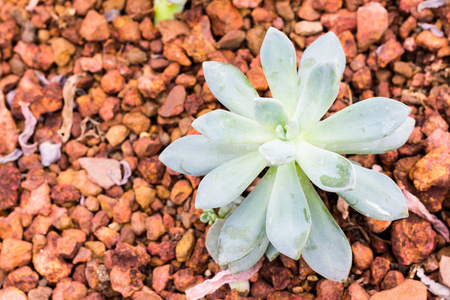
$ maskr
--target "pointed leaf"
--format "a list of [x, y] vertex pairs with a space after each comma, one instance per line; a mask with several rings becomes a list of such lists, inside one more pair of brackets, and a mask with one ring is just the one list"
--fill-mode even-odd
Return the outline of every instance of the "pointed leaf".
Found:
[[208, 252], [216, 263], [218, 263], [219, 245], [219, 238], [221, 230], [226, 220], [224, 219], [216, 219], [216, 220], [212, 225], [208, 231], [205, 242], [205, 246]]
[[270, 242], [265, 253], [266, 256], [269, 261], [272, 261], [280, 255], [280, 253]]
[[342, 154], [376, 154], [388, 152], [399, 148], [405, 144], [414, 128], [415, 122], [414, 118], [408, 117], [396, 130], [387, 136], [383, 138], [371, 141], [364, 142], [346, 143], [315, 144], [317, 146], [324, 149], [334, 152]]
[[159, 156], [160, 161], [173, 170], [187, 175], [196, 176], [204, 175], [226, 162], [243, 155], [257, 148], [258, 144], [223, 144], [214, 142], [201, 135], [190, 135], [178, 139], [168, 146]]
[[265, 233], [263, 237], [258, 244], [249, 254], [238, 260], [227, 265], [228, 270], [233, 274], [238, 274], [246, 271], [253, 267], [262, 258], [265, 253], [268, 247], [269, 241]]
[[279, 125], [285, 126], [288, 122], [288, 117], [285, 109], [283, 104], [280, 100], [273, 98], [255, 98], [254, 110], [255, 120], [259, 123], [271, 129], [275, 129]]
[[329, 31], [329, 32], [321, 36], [314, 41], [304, 52], [302, 56], [299, 68], [299, 77], [300, 81], [299, 86], [299, 91], [302, 91], [302, 85], [306, 84], [306, 81], [312, 68], [318, 63], [335, 59], [337, 59], [338, 65], [338, 77], [341, 77], [345, 69], [346, 63], [345, 54], [339, 39], [337, 37], [333, 32]]
[[275, 133], [271, 130], [261, 125], [255, 121], [241, 116], [237, 114], [223, 110], [215, 110], [203, 115], [194, 121], [191, 125], [194, 128], [210, 140], [221, 143], [262, 143], [267, 141], [276, 137]]
[[209, 61], [203, 63], [204, 76], [209, 88], [215, 97], [226, 107], [230, 110], [242, 116], [252, 119], [254, 119], [253, 112], [253, 102], [255, 98], [259, 97], [258, 93], [253, 87], [245, 75], [237, 68], [231, 65], [218, 62]]
[[299, 95], [299, 100], [294, 117], [299, 121], [300, 129], [306, 128], [318, 122], [323, 115], [327, 112], [335, 100], [339, 90], [340, 84], [340, 78], [337, 59], [324, 62], [319, 62], [311, 69], [304, 88], [301, 95]]
[[356, 175], [353, 165], [345, 158], [341, 155], [318, 148], [306, 142], [301, 139], [297, 139], [296, 144], [298, 154], [297, 161], [310, 180], [321, 189], [330, 192], [337, 192], [349, 190], [354, 188], [356, 180]]
[[214, 208], [226, 205], [238, 197], [252, 182], [264, 168], [267, 164], [265, 160], [261, 157], [257, 151], [254, 151], [234, 159], [218, 167], [206, 175], [199, 185], [195, 202], [195, 207], [198, 209]]
[[361, 101], [342, 110], [309, 128], [304, 133], [303, 138], [307, 141], [314, 144], [333, 143], [360, 142], [371, 141], [385, 137], [393, 132], [404, 122], [411, 110], [411, 108], [398, 101], [381, 97], [377, 97]]
[[311, 227], [311, 220], [308, 205], [300, 185], [296, 170], [295, 163], [293, 162], [278, 168], [267, 211], [266, 229], [267, 235], [272, 245], [279, 251], [285, 255], [293, 259], [298, 259], [308, 239]]
[[262, 238], [266, 235], [265, 231], [267, 207], [275, 178], [276, 168], [270, 168], [266, 174], [243, 202], [231, 216], [226, 221], [222, 228], [219, 240], [219, 264], [224, 265], [240, 259], [248, 254], [261, 242]]
[[364, 215], [379, 220], [395, 220], [409, 216], [408, 215], [408, 209], [403, 194], [397, 185], [387, 176], [379, 172], [373, 171], [356, 165], [354, 166], [356, 173], [356, 185], [354, 190], [338, 193], [352, 208]]
[[287, 164], [293, 161], [297, 158], [297, 153], [295, 145], [292, 141], [284, 141], [279, 139], [275, 139], [265, 143], [258, 148], [259, 153], [266, 161], [269, 165], [274, 166], [278, 166]]
[[297, 91], [297, 81], [296, 58], [296, 54], [294, 46], [288, 37], [280, 31], [272, 27], [270, 27], [267, 32], [261, 47], [260, 56], [261, 64], [270, 88], [272, 95], [284, 103], [288, 112], [292, 115], [296, 107]]
[[351, 248], [345, 235], [325, 206], [319, 196], [303, 171], [297, 168], [299, 178], [309, 206], [312, 221], [311, 234], [302, 255], [309, 266], [315, 271], [326, 278], [331, 280], [345, 282], [347, 279], [352, 263], [352, 255]]

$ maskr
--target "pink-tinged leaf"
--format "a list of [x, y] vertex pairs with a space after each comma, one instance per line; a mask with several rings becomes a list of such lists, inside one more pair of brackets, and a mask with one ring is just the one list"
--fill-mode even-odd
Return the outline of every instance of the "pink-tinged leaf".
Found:
[[71, 132], [73, 121], [73, 108], [74, 100], [76, 89], [78, 83], [85, 74], [77, 74], [68, 78], [64, 86], [63, 90], [64, 106], [62, 112], [62, 125], [58, 132], [62, 140], [64, 144], [69, 140]]
[[119, 161], [113, 159], [101, 158], [80, 158], [78, 160], [83, 168], [87, 171], [89, 179], [95, 183], [106, 189], [111, 187], [116, 184], [110, 177], [118, 178], [122, 178], [121, 173], [121, 165]]
[[18, 103], [21, 107], [21, 111], [25, 119], [25, 127], [23, 132], [19, 136], [19, 143], [22, 149], [24, 156], [28, 156], [34, 153], [37, 149], [38, 145], [36, 142], [32, 144], [27, 144], [28, 140], [34, 133], [35, 127], [37, 123], [36, 119], [29, 108], [30, 103], [25, 103], [21, 101]]
[[30, 12], [33, 12], [36, 7], [37, 7], [39, 0], [30, 0], [29, 4], [25, 7], [26, 10]]
[[123, 185], [127, 183], [129, 178], [131, 175], [131, 168], [128, 162], [124, 160], [123, 160], [119, 163], [123, 166], [124, 170], [124, 175], [122, 179], [122, 180], [117, 179], [114, 175], [110, 169], [108, 172], [108, 174], [110, 178], [115, 184], [119, 186]]
[[400, 188], [404, 194], [405, 198], [409, 211], [414, 213], [423, 218], [432, 224], [436, 231], [438, 231], [444, 238], [448, 242], [450, 241], [449, 236], [449, 231], [446, 225], [441, 221], [434, 215], [430, 213], [418, 198], [406, 190], [405, 186], [400, 186]]
[[258, 272], [262, 265], [264, 258], [262, 258], [258, 263], [248, 270], [240, 274], [234, 275], [228, 270], [219, 272], [211, 279], [207, 280], [200, 284], [199, 284], [192, 288], [186, 290], [186, 296], [188, 300], [196, 300], [201, 298], [209, 294], [213, 293], [223, 285], [228, 283], [249, 280], [252, 276]]
[[18, 158], [22, 156], [22, 154], [23, 154], [21, 150], [17, 148], [15, 148], [12, 152], [7, 155], [3, 156], [0, 156], [0, 164], [4, 164], [9, 162], [17, 160]]
[[428, 290], [433, 294], [439, 297], [441, 297], [441, 299], [450, 299], [450, 289], [446, 286], [442, 284], [436, 282], [427, 276], [426, 276], [424, 271], [422, 268], [418, 268], [416, 274], [420, 279], [422, 283], [426, 285]]
[[0, 155], [8, 155], [16, 149], [16, 145], [18, 138], [17, 130], [15, 122], [12, 117], [11, 113], [7, 108], [5, 103], [5, 99], [4, 95], [2, 91], [0, 91], [0, 133], [1, 131], [0, 138]]

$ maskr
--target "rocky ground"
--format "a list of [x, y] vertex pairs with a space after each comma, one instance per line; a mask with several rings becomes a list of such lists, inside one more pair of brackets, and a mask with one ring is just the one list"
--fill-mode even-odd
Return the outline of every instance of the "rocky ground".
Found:
[[[450, 223], [450, 104], [449, 67], [450, 6], [444, 1], [399, 0], [370, 2], [366, 0], [232, 0], [191, 0], [177, 20], [164, 21], [154, 26], [152, 4], [147, 0], [92, 0], [54, 1], [0, 0], [0, 142], [0, 283], [0, 299], [145, 299], [184, 299], [186, 289], [211, 277], [220, 270], [205, 250], [205, 233], [209, 227], [199, 221], [201, 211], [194, 208], [195, 194], [201, 178], [183, 176], [167, 168], [157, 159], [161, 150], [177, 138], [195, 132], [190, 126], [193, 119], [220, 106], [205, 84], [201, 62], [211, 60], [231, 63], [243, 71], [262, 96], [270, 93], [257, 55], [267, 28], [273, 26], [285, 32], [295, 44], [299, 60], [304, 49], [321, 34], [330, 30], [337, 34], [345, 50], [347, 63], [338, 98], [329, 113], [335, 112], [353, 103], [374, 96], [394, 98], [412, 107], [416, 126], [406, 145], [397, 150], [381, 155], [359, 155], [350, 157], [366, 167], [380, 169], [422, 202], [407, 219], [391, 222], [372, 220], [338, 204], [337, 195], [321, 193], [322, 198], [346, 234], [352, 246], [354, 261], [348, 281], [343, 284], [326, 280], [311, 270], [303, 260], [294, 261], [282, 255], [272, 262], [265, 261], [259, 273], [251, 278], [250, 299], [438, 299], [446, 293], [450, 284], [450, 247], [447, 240]], [[205, 299], [245, 299], [225, 286]], [[424, 283], [432, 286], [428, 292]]]

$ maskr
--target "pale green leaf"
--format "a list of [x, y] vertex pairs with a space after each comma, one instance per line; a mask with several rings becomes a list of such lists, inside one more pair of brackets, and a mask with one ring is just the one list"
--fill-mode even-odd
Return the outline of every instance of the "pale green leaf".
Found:
[[379, 220], [389, 220], [389, 221], [407, 217], [408, 215], [408, 209], [403, 194], [395, 182], [385, 175], [379, 172], [374, 171], [355, 165], [354, 167], [356, 171], [356, 186], [354, 190], [338, 193], [352, 208], [364, 215]]
[[196, 176], [204, 175], [226, 162], [254, 150], [258, 147], [258, 144], [224, 144], [214, 142], [201, 135], [191, 135], [178, 139], [168, 146], [159, 156], [160, 161], [173, 170], [187, 175]]
[[195, 203], [195, 207], [198, 209], [214, 208], [226, 205], [235, 199], [245, 190], [264, 168], [267, 164], [265, 160], [261, 157], [257, 151], [254, 151], [234, 159], [216, 168], [206, 175], [200, 183], [197, 192]]
[[267, 207], [275, 178], [276, 168], [270, 168], [269, 170], [253, 190], [236, 210], [226, 221], [222, 228], [219, 240], [219, 265], [228, 264], [245, 256], [251, 252], [260, 242], [262, 238], [266, 235], [265, 231], [266, 221]]
[[337, 59], [317, 63], [311, 70], [307, 79], [306, 84], [299, 96], [299, 101], [296, 109], [295, 116], [299, 123], [301, 131], [302, 130], [318, 122], [323, 115], [327, 112], [335, 100], [339, 90], [340, 83], [340, 79]]
[[415, 121], [412, 117], [407, 117], [405, 121], [393, 132], [387, 136], [383, 138], [367, 142], [343, 143], [316, 144], [318, 147], [334, 152], [342, 154], [375, 154], [388, 152], [397, 149], [405, 144], [413, 130], [414, 129]]
[[292, 141], [284, 141], [279, 139], [275, 139], [265, 143], [258, 148], [260, 154], [266, 161], [269, 165], [274, 166], [284, 165], [289, 163], [293, 161], [297, 158], [297, 154], [296, 150], [295, 145]]
[[208, 252], [216, 263], [218, 263], [218, 259], [219, 251], [218, 243], [221, 230], [226, 220], [224, 219], [216, 219], [216, 220], [210, 228], [207, 234], [205, 242], [205, 246]]
[[311, 233], [302, 255], [309, 266], [318, 273], [328, 279], [342, 282], [346, 282], [352, 263], [352, 253], [351, 248], [345, 235], [325, 206], [317, 193], [305, 174], [297, 167], [301, 185], [306, 197], [310, 211], [312, 222]]
[[411, 110], [411, 108], [398, 101], [381, 97], [377, 97], [361, 101], [338, 112], [309, 128], [303, 134], [303, 138], [307, 141], [314, 144], [323, 144], [340, 143], [373, 141], [387, 136], [393, 132], [404, 122]]
[[270, 242], [265, 253], [266, 256], [269, 261], [272, 261], [280, 255], [280, 253]]
[[311, 220], [309, 210], [305, 196], [300, 185], [295, 166], [295, 161], [283, 166], [279, 166], [277, 171], [276, 176], [267, 210], [266, 231], [271, 244], [280, 252], [293, 259], [298, 259], [308, 239], [311, 227]]
[[356, 178], [355, 171], [353, 165], [347, 159], [340, 155], [314, 146], [300, 139], [296, 139], [296, 145], [298, 154], [297, 161], [302, 169], [313, 183], [321, 189], [326, 191], [333, 192], [346, 191], [355, 188]]
[[260, 242], [255, 246], [251, 252], [242, 258], [238, 260], [227, 265], [228, 270], [230, 270], [232, 274], [236, 275], [237, 274], [247, 271], [257, 263], [265, 253], [268, 247], [269, 241], [266, 235], [264, 235]]
[[280, 100], [273, 98], [255, 98], [254, 110], [255, 120], [261, 124], [273, 130], [279, 125], [285, 126], [288, 122], [288, 117], [285, 109], [283, 104]]
[[267, 32], [261, 47], [260, 56], [261, 63], [273, 97], [282, 100], [291, 116], [295, 109], [297, 96], [297, 81], [296, 58], [296, 54], [294, 46], [288, 37], [277, 29], [270, 27]]
[[215, 110], [201, 116], [192, 123], [192, 127], [211, 140], [220, 143], [263, 143], [276, 137], [275, 133], [271, 130], [265, 127], [253, 120], [246, 118], [234, 113], [223, 110]]
[[321, 36], [314, 41], [304, 52], [301, 59], [299, 69], [299, 91], [302, 91], [302, 85], [306, 84], [306, 81], [312, 68], [318, 63], [327, 61], [337, 59], [338, 65], [338, 77], [340, 78], [345, 70], [346, 62], [345, 54], [339, 39], [337, 37], [331, 30], [329, 32]]
[[253, 110], [253, 102], [255, 98], [259, 97], [258, 93], [253, 87], [245, 75], [237, 68], [231, 65], [218, 62], [208, 61], [203, 63], [204, 76], [209, 88], [215, 97], [226, 107], [230, 110], [242, 116], [252, 119], [254, 119]]

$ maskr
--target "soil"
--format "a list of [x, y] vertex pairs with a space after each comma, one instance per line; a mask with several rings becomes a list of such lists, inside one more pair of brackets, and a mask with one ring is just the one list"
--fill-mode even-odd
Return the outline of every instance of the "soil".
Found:
[[[339, 204], [336, 194], [320, 192], [321, 197], [347, 236], [353, 251], [353, 265], [346, 284], [324, 279], [309, 268], [303, 260], [295, 261], [282, 255], [272, 262], [265, 261], [259, 272], [250, 279], [250, 295], [241, 295], [225, 286], [205, 299], [438, 299], [439, 290], [428, 291], [417, 274], [422, 268], [431, 280], [443, 284], [441, 295], [450, 287], [450, 246], [446, 236], [450, 223], [450, 95], [449, 78], [450, 44], [450, 6], [444, 1], [403, 0], [370, 2], [366, 0], [232, 0], [192, 0], [176, 19], [153, 24], [152, 2], [147, 0], [91, 0], [53, 1], [0, 0], [0, 226], [1, 251], [0, 256], [0, 299], [185, 299], [184, 291], [221, 271], [205, 250], [205, 233], [209, 227], [198, 220], [202, 211], [194, 208], [196, 190], [201, 179], [179, 174], [165, 167], [158, 159], [159, 152], [180, 136], [197, 133], [190, 125], [196, 117], [221, 107], [205, 83], [201, 63], [208, 60], [230, 63], [242, 70], [262, 96], [270, 95], [258, 55], [266, 30], [271, 26], [281, 30], [294, 42], [299, 60], [305, 48], [329, 29], [337, 34], [345, 50], [347, 62], [338, 97], [327, 116], [361, 100], [376, 96], [393, 98], [410, 106], [417, 125], [407, 143], [397, 150], [381, 155], [358, 155], [349, 157], [366, 167], [382, 170], [424, 205], [406, 219], [390, 222], [373, 220]], [[24, 155], [5, 160], [17, 148], [22, 149]], [[426, 8], [427, 2], [439, 7]], [[121, 176], [128, 169], [132, 176]], [[424, 219], [426, 211], [433, 215]], [[61, 157], [55, 156], [61, 147]]]

